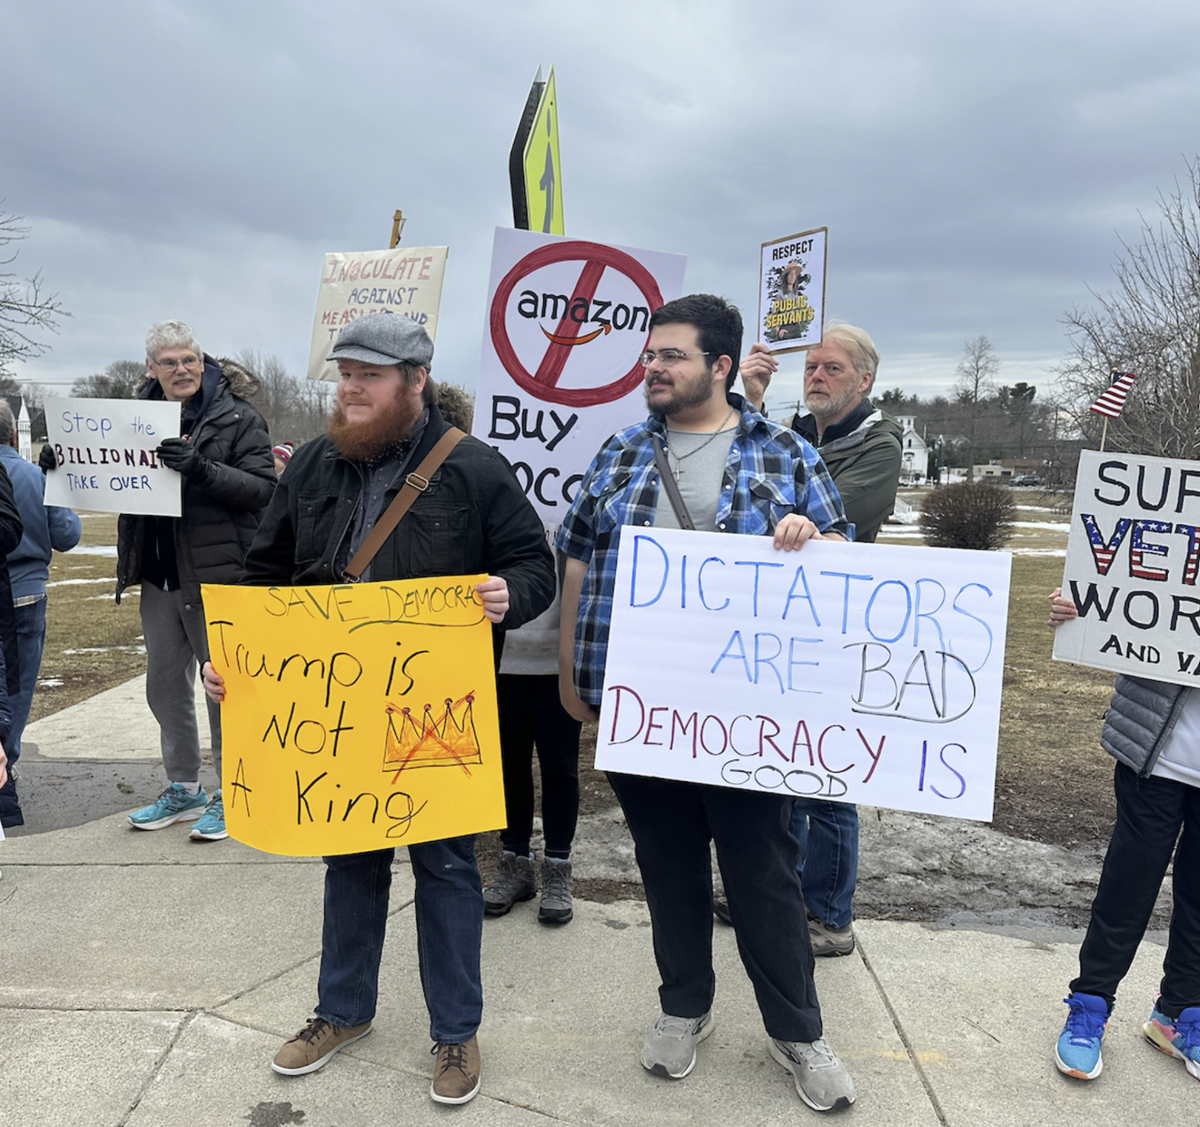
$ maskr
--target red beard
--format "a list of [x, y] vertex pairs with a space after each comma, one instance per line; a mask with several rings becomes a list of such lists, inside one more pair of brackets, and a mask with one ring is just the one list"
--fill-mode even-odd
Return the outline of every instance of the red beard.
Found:
[[352, 460], [369, 462], [377, 459], [409, 437], [424, 411], [424, 405], [420, 397], [414, 398], [406, 385], [402, 385], [391, 403], [378, 411], [366, 423], [351, 423], [347, 418], [340, 402], [336, 403], [326, 432], [341, 453]]

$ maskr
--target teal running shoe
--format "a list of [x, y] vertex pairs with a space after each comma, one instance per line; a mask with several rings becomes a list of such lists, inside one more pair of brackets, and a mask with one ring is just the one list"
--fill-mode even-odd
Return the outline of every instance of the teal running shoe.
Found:
[[196, 795], [190, 795], [182, 784], [170, 783], [155, 802], [128, 815], [131, 825], [142, 830], [156, 830], [181, 821], [194, 821], [200, 818], [204, 812], [208, 802], [205, 790], [201, 787]]
[[189, 837], [194, 840], [205, 840], [212, 841], [228, 838], [223, 807], [222, 793], [219, 788], [214, 793], [203, 814], [190, 832]]

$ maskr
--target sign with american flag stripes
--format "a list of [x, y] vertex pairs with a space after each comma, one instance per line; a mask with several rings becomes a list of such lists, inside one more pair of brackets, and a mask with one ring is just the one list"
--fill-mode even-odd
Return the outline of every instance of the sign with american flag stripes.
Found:
[[1080, 458], [1062, 592], [1074, 601], [1080, 616], [1055, 630], [1054, 659], [1180, 684], [1200, 686], [1200, 462], [1084, 450]]

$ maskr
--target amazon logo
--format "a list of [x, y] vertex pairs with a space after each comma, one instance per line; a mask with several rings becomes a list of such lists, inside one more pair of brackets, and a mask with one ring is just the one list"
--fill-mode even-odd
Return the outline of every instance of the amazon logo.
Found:
[[[565, 294], [537, 293], [531, 290], [522, 290], [517, 305], [517, 311], [522, 318], [556, 323], [556, 331], [552, 332], [543, 325], [539, 325], [546, 338], [553, 343], [568, 346], [582, 345], [612, 331], [632, 330], [643, 334], [648, 330], [649, 307], [627, 305], [584, 296], [569, 297]], [[597, 325], [594, 330], [586, 333], [579, 331], [583, 325]]]

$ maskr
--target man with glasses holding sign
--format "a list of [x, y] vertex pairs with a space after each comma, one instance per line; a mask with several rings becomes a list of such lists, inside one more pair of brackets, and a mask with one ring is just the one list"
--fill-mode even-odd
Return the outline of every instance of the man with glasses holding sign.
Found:
[[[742, 342], [742, 319], [737, 309], [713, 295], [692, 295], [669, 303], [651, 315], [648, 348], [642, 355], [649, 419], [609, 438], [591, 464], [559, 533], [558, 546], [567, 556], [560, 647], [560, 692], [566, 710], [578, 719], [596, 721], [601, 701], [621, 527], [648, 526], [773, 536], [776, 549], [798, 550], [811, 538], [849, 539], [851, 529], [832, 481], [813, 448], [791, 430], [767, 419], [731, 391]], [[853, 1081], [825, 1041], [814, 981], [812, 947], [792, 939], [806, 934], [804, 904], [795, 867], [799, 845], [789, 830], [792, 800], [778, 794], [612, 772], [608, 774], [633, 836], [652, 921], [662, 1012], [646, 1037], [640, 1060], [645, 1070], [672, 1079], [683, 1079], [695, 1066], [697, 1045], [713, 1030], [713, 995], [710, 841], [715, 843], [743, 962], [753, 984], [774, 1059], [789, 1071], [804, 1102], [820, 1112], [845, 1107], [856, 1100]]]
[[146, 343], [148, 377], [138, 398], [182, 404], [180, 437], [163, 438], [155, 451], [160, 463], [182, 475], [182, 515], [178, 518], [121, 514], [118, 524], [117, 602], [127, 587], [141, 583], [140, 609], [147, 654], [147, 700], [160, 726], [160, 742], [168, 786], [154, 803], [129, 815], [132, 826], [151, 831], [179, 822], [196, 822], [189, 835], [196, 840], [219, 840], [227, 837], [221, 793], [221, 734], [219, 705], [209, 703], [208, 710], [217, 788], [209, 798], [200, 782], [201, 755], [194, 703], [194, 674], [209, 657], [200, 584], [234, 582], [277, 480], [265, 421], [245, 399], [257, 390], [257, 379], [234, 362], [214, 360], [203, 352], [189, 327], [179, 320], [152, 325]]

